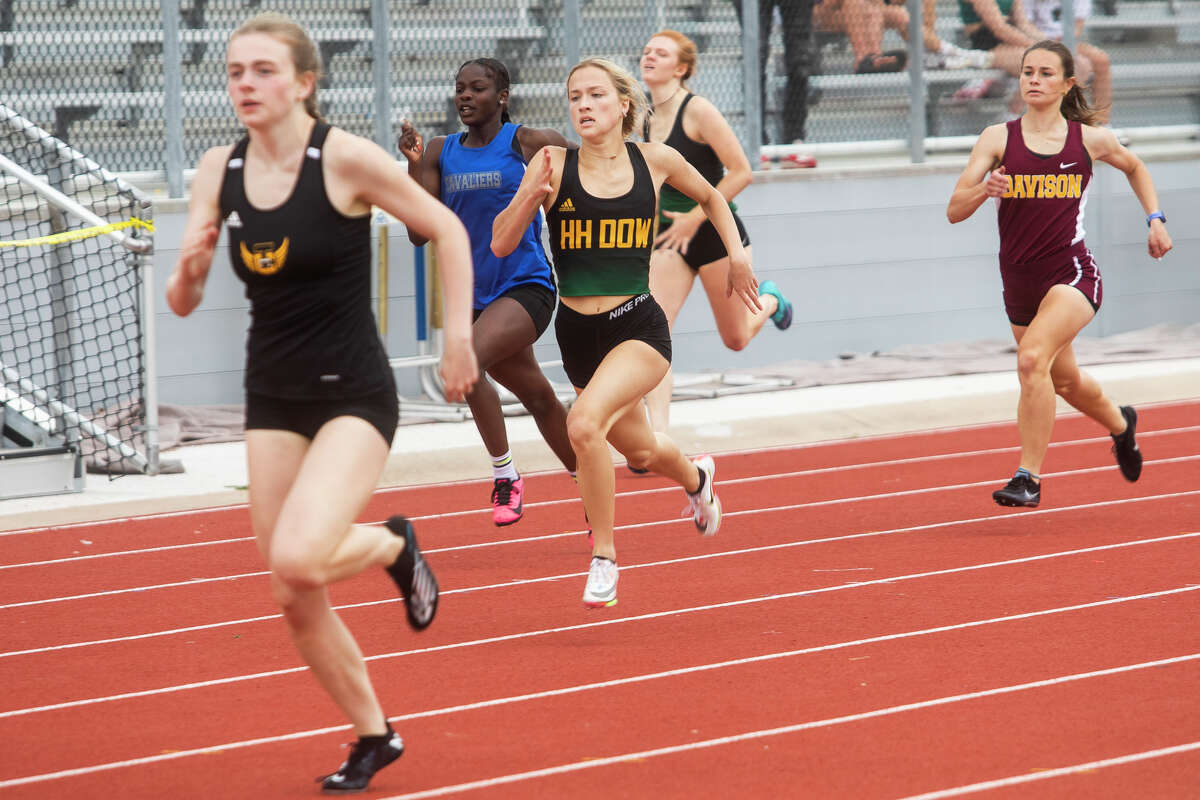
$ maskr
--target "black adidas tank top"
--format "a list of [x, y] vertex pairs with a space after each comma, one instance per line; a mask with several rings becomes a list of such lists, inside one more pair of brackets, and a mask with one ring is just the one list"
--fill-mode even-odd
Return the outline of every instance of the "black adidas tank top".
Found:
[[[664, 143], [678, 151], [711, 185], [716, 186], [725, 175], [724, 165], [713, 148], [707, 144], [695, 141], [687, 136], [684, 130], [683, 120], [686, 107], [695, 95], [689, 92], [685, 96], [677, 112], [671, 129]], [[661, 190], [660, 205], [662, 211], [688, 212], [697, 205], [696, 201], [679, 191], [669, 184], [664, 184]], [[650, 141], [650, 123], [647, 117], [643, 128], [645, 141]], [[669, 224], [669, 219], [663, 216], [659, 224]], [[736, 211], [736, 204], [730, 202], [729, 206], [732, 211]]]
[[322, 151], [330, 126], [316, 122], [291, 196], [276, 208], [264, 210], [253, 207], [246, 198], [243, 167], [249, 138], [241, 139], [230, 154], [220, 194], [220, 213], [227, 229], [233, 271], [245, 283], [252, 316], [247, 343], [245, 387], [248, 392], [290, 399], [353, 398], [395, 385], [371, 310], [370, 239], [369, 216], [347, 217], [333, 207], [326, 193], [321, 160]]
[[649, 262], [653, 239], [653, 225], [657, 199], [651, 174], [639, 147], [634, 142], [626, 142], [625, 146], [633, 167], [634, 180], [630, 191], [620, 197], [608, 198], [593, 197], [583, 189], [578, 177], [578, 151], [571, 149], [566, 151], [558, 195], [547, 217], [560, 296], [637, 295], [648, 291]]

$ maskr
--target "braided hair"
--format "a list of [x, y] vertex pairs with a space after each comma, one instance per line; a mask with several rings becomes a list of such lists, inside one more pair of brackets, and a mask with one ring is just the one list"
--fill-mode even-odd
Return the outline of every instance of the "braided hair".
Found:
[[[494, 82], [497, 94], [509, 90], [511, 85], [511, 78], [508, 68], [499, 60], [485, 57], [469, 60], [460, 66], [456, 74], [461, 73], [464, 68], [471, 65], [477, 65], [487, 72]], [[512, 122], [508, 111], [507, 102], [501, 109], [501, 122]]]

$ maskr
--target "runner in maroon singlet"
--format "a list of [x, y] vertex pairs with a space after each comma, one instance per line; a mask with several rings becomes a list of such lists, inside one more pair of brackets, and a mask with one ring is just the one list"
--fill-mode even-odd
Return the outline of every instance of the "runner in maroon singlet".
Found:
[[953, 224], [969, 217], [990, 197], [998, 201], [1000, 260], [1005, 306], [1018, 347], [1018, 370], [1021, 387], [1018, 416], [1022, 461], [1012, 481], [992, 494], [999, 505], [1037, 507], [1041, 498], [1040, 472], [1054, 424], [1055, 394], [1108, 429], [1114, 441], [1113, 450], [1124, 478], [1133, 482], [1140, 476], [1142, 457], [1135, 440], [1137, 414], [1131, 406], [1118, 407], [1105, 395], [1096, 380], [1079, 369], [1071, 346], [1075, 337], [1093, 318], [1102, 300], [1101, 274], [1084, 241], [1083, 217], [1093, 161], [1102, 160], [1123, 171], [1147, 215], [1149, 255], [1159, 259], [1172, 248], [1151, 176], [1143, 161], [1119, 143], [1111, 130], [1093, 127], [1097, 112], [1090, 107], [1076, 83], [1072, 55], [1061, 43], [1047, 40], [1034, 44], [1022, 55], [1021, 95], [1028, 109], [1020, 119], [986, 128], [980, 136], [951, 197], [946, 215]]

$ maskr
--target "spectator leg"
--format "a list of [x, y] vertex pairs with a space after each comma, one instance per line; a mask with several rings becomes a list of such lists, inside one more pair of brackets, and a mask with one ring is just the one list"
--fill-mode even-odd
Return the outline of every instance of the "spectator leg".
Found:
[[812, 69], [814, 56], [813, 35], [813, 12], [814, 0], [780, 0], [785, 67], [787, 76], [783, 114], [783, 138], [786, 143], [805, 139], [809, 94], [809, 79]]
[[1076, 73], [1080, 81], [1085, 81], [1085, 75], [1091, 74], [1091, 88], [1093, 104], [1100, 114], [1098, 121], [1102, 125], [1109, 122], [1112, 99], [1112, 79], [1110, 59], [1107, 53], [1091, 44], [1080, 42], [1077, 48], [1076, 57]]
[[[760, 106], [762, 114], [761, 127], [763, 144], [771, 143], [768, 134], [766, 101], [768, 78], [766, 67], [769, 56], [769, 41], [774, 4], [775, 0], [759, 0], [758, 7], [759, 35], [759, 65], [762, 78], [760, 85]], [[743, 13], [741, 0], [732, 0], [740, 24], [743, 24]]]

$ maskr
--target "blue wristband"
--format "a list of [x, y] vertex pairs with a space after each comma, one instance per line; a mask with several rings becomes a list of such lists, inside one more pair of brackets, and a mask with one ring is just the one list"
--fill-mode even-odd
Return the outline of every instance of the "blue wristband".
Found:
[[1147, 216], [1146, 221], [1148, 228], [1154, 219], [1159, 219], [1165, 224], [1167, 220], [1163, 212], [1159, 211], [1155, 211]]

